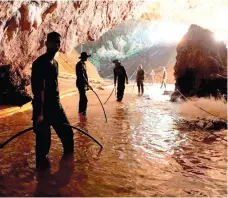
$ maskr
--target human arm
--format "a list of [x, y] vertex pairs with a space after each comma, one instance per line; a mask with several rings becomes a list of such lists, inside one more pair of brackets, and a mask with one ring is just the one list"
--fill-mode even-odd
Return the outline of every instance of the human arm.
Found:
[[82, 62], [78, 62], [76, 66], [76, 73], [77, 77], [80, 82], [85, 84], [87, 87], [89, 83], [88, 82], [88, 77], [86, 73], [86, 71], [84, 67], [84, 64]]
[[163, 79], [166, 80], [167, 80], [167, 71], [164, 71], [163, 75]]
[[43, 67], [43, 63], [41, 62], [35, 62], [32, 67], [31, 83], [33, 95], [34, 95], [33, 106], [35, 114], [36, 123], [43, 121], [43, 113], [44, 97], [45, 81]]
[[124, 71], [126, 80], [126, 84], [128, 84], [128, 77], [125, 69], [124, 67]]
[[113, 70], [114, 74], [114, 86], [116, 86], [117, 76], [116, 71], [115, 73], [115, 69]]

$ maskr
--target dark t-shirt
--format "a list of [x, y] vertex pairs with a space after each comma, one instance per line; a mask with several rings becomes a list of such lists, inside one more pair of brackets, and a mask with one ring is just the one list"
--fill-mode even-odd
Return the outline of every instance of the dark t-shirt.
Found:
[[137, 71], [136, 80], [137, 81], [143, 81], [144, 79], [144, 71], [145, 70], [141, 69]]
[[[33, 104], [34, 111], [36, 116], [41, 114], [42, 108], [47, 109], [47, 108], [51, 108], [59, 104], [59, 98], [58, 77], [58, 65], [57, 61], [53, 60], [53, 65], [47, 57], [47, 54], [43, 54], [33, 62], [32, 68], [31, 83], [33, 95], [34, 95]], [[44, 91], [44, 103], [42, 107], [41, 95], [40, 97], [40, 95], [41, 91]]]
[[76, 82], [77, 86], [83, 86], [88, 85], [88, 78], [87, 73], [85, 67], [85, 63], [83, 61], [79, 61], [76, 65], [76, 70], [77, 80]]
[[127, 74], [125, 68], [122, 66], [117, 66], [119, 67], [115, 67], [113, 71], [114, 71], [114, 84], [116, 84], [116, 80], [118, 77], [118, 84], [123, 84], [125, 83], [125, 79], [127, 79]]

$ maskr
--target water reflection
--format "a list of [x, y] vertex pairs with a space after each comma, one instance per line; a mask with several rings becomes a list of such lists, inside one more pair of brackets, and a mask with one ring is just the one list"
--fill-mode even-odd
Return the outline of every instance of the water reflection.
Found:
[[[66, 97], [62, 100], [63, 105], [71, 124], [86, 131], [104, 145], [102, 152], [98, 155], [100, 147], [86, 136], [74, 130], [75, 149], [74, 158], [67, 164], [59, 164], [62, 146], [56, 134], [52, 133], [52, 144], [49, 156], [52, 168], [43, 172], [36, 173], [35, 169], [34, 148], [34, 135], [30, 133], [23, 135], [0, 152], [0, 195], [5, 196], [95, 196], [166, 196], [226, 196], [227, 191], [226, 178], [226, 145], [219, 140], [203, 141], [209, 135], [200, 131], [191, 131], [183, 126], [178, 120], [178, 114], [173, 111], [173, 104], [168, 101], [157, 88], [149, 86], [144, 96], [138, 98], [137, 93], [132, 93], [132, 87], [127, 87], [123, 102], [118, 104], [113, 96], [105, 106], [109, 123], [105, 123], [99, 102], [93, 93], [88, 93], [89, 102], [87, 117], [78, 117], [74, 101], [78, 101], [77, 95]], [[0, 125], [4, 132], [0, 134], [0, 142], [12, 135], [13, 131], [20, 130], [31, 124], [31, 111], [20, 114], [0, 120]], [[111, 90], [98, 91], [98, 95], [106, 99]], [[221, 132], [225, 136], [226, 132]]]
[[37, 184], [34, 196], [62, 196], [61, 192], [61, 188], [69, 184], [69, 183], [74, 171], [74, 155], [68, 155], [63, 155], [59, 163], [59, 167], [58, 171], [52, 174], [51, 172], [51, 168], [46, 168], [48, 169], [38, 171], [36, 176]]

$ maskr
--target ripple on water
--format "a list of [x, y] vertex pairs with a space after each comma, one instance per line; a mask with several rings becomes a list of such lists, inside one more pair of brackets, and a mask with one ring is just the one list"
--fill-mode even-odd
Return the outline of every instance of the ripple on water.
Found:
[[[226, 195], [226, 145], [217, 140], [206, 144], [203, 140], [207, 134], [196, 131], [189, 131], [178, 123], [178, 115], [173, 110], [172, 104], [168, 100], [166, 96], [147, 93], [143, 98], [131, 94], [132, 87], [126, 89], [126, 93], [123, 103], [116, 103], [114, 96], [105, 106], [109, 123], [105, 123], [101, 108], [93, 93], [88, 93], [89, 102], [87, 118], [78, 118], [75, 106], [75, 101], [79, 102], [76, 94], [61, 100], [71, 124], [87, 131], [104, 145], [104, 149], [99, 154], [99, 146], [85, 136], [75, 131], [75, 149], [74, 158], [66, 160], [61, 159], [62, 145], [56, 134], [52, 130], [52, 143], [49, 155], [51, 168], [44, 172], [35, 172], [34, 133], [28, 133], [15, 140], [0, 151], [0, 196], [7, 196], [222, 196]], [[17, 131], [31, 125], [31, 111], [0, 119], [1, 128], [0, 141], [5, 140]], [[110, 90], [99, 91], [104, 94], [105, 100]]]

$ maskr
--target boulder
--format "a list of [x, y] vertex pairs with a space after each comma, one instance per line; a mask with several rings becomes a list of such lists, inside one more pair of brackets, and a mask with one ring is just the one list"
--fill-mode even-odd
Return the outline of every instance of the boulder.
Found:
[[214, 34], [210, 31], [199, 26], [195, 25], [191, 25], [188, 31], [178, 45], [177, 50], [176, 63], [174, 67], [174, 74], [176, 81], [175, 87], [186, 97], [190, 97], [194, 96], [199, 97], [213, 96], [217, 97], [222, 94], [223, 95], [227, 95], [227, 49], [225, 44], [221, 41], [216, 40]]

